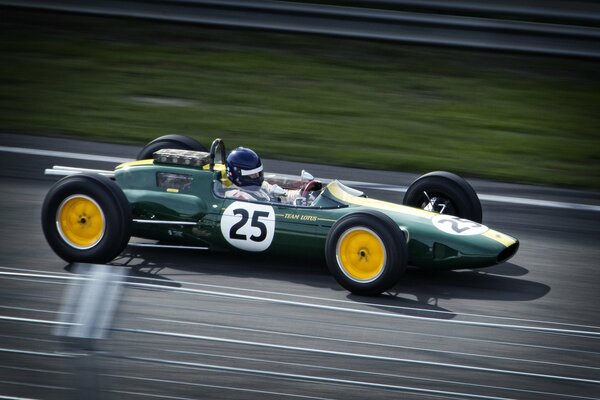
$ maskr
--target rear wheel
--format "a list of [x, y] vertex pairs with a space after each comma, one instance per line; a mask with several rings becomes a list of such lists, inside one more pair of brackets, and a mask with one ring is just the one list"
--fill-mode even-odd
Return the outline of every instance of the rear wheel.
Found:
[[471, 220], [480, 223], [482, 222], [482, 210], [480, 201], [473, 187], [463, 178], [450, 172], [438, 171], [423, 175], [410, 185], [403, 199], [403, 204], [405, 205], [443, 214], [451, 215]]
[[207, 152], [207, 148], [194, 139], [185, 135], [173, 134], [158, 137], [144, 146], [138, 154], [137, 160], [147, 159], [152, 158], [153, 153], [162, 149], [175, 149], [199, 151]]
[[110, 261], [120, 254], [130, 239], [131, 213], [129, 204], [123, 192], [115, 182], [101, 175], [79, 174], [66, 177], [55, 184], [47, 194], [42, 207], [42, 226], [44, 234], [49, 244], [58, 256], [69, 262], [80, 262], [103, 263]]
[[395, 285], [406, 269], [407, 258], [407, 248], [404, 234], [394, 222], [387, 216], [379, 212], [372, 211], [350, 214], [340, 219], [333, 225], [326, 242], [326, 258], [329, 270], [338, 282], [345, 288], [353, 293], [361, 295], [376, 295], [388, 290]]

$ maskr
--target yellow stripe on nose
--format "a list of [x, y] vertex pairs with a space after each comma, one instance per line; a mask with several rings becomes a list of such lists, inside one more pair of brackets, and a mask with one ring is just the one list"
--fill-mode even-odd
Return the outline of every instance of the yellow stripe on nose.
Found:
[[498, 242], [502, 244], [506, 247], [508, 247], [513, 244], [516, 243], [516, 239], [513, 238], [507, 235], [497, 231], [489, 229], [489, 230], [482, 234], [482, 236], [484, 236], [488, 238]]

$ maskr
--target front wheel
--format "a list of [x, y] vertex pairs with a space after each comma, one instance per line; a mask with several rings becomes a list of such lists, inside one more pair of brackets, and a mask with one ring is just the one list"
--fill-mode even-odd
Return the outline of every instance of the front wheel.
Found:
[[450, 172], [438, 171], [423, 175], [410, 185], [403, 199], [403, 204], [409, 206], [423, 209], [434, 212], [456, 216], [460, 218], [464, 218], [478, 223], [482, 223], [482, 209], [480, 201], [473, 187], [463, 178]]
[[115, 258], [126, 246], [130, 238], [131, 216], [130, 206], [123, 192], [115, 182], [101, 175], [89, 174], [79, 174], [66, 177], [57, 182], [50, 190], [46, 196], [42, 207], [42, 228], [48, 243], [58, 256], [69, 262], [105, 263]]
[[385, 214], [375, 211], [366, 211], [347, 215], [336, 222], [332, 227], [326, 240], [326, 258], [329, 270], [340, 285], [355, 294], [368, 296], [377, 295], [390, 289], [396, 284], [406, 269], [407, 261], [407, 248], [404, 234], [396, 224]]

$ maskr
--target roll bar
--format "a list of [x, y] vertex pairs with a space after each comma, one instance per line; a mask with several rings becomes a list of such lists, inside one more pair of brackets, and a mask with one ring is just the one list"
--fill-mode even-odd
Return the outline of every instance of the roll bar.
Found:
[[210, 160], [209, 158], [210, 166], [209, 164], [210, 172], [214, 170], [216, 152], [218, 147], [220, 150], [220, 155], [221, 163], [225, 163], [226, 157], [226, 152], [224, 143], [222, 139], [218, 138], [217, 138], [212, 142], [210, 150]]

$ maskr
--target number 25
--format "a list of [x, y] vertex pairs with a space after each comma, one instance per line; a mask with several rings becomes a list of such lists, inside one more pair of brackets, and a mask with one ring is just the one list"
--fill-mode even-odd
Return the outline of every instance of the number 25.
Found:
[[[236, 222], [231, 228], [229, 235], [231, 239], [244, 240], [248, 239], [246, 235], [237, 232], [248, 222], [249, 218], [249, 212], [244, 209], [236, 209], [232, 211], [234, 215], [238, 215], [242, 217], [240, 221]], [[252, 217], [250, 225], [259, 229], [261, 233], [257, 236], [254, 235], [250, 236], [250, 240], [257, 242], [261, 242], [266, 238], [267, 234], [267, 228], [265, 224], [259, 220], [260, 217], [269, 217], [269, 212], [263, 211], [254, 211]]]

